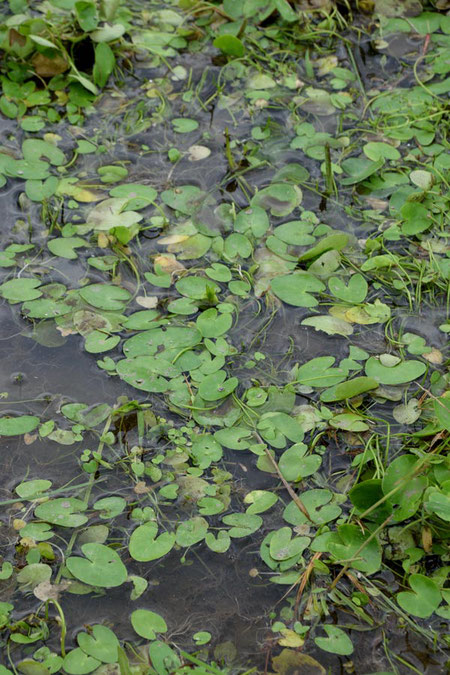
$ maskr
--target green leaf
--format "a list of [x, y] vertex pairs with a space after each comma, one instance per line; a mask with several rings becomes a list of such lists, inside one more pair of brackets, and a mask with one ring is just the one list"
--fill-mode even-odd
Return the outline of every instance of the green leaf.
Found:
[[283, 301], [290, 305], [298, 307], [312, 307], [317, 306], [318, 302], [312, 293], [324, 291], [326, 286], [314, 276], [306, 272], [294, 272], [296, 273], [275, 277], [271, 282], [271, 288], [274, 294]]
[[362, 303], [366, 297], [368, 289], [368, 284], [364, 277], [360, 274], [356, 274], [351, 276], [347, 287], [339, 277], [331, 277], [328, 281], [329, 288], [332, 294], [339, 299], [354, 304]]
[[31, 432], [39, 425], [40, 421], [38, 417], [27, 415], [12, 417], [0, 417], [0, 436], [12, 436], [19, 435]]
[[375, 378], [362, 376], [346, 381], [333, 386], [321, 393], [320, 400], [324, 402], [330, 402], [346, 400], [360, 395], [377, 388], [379, 383]]
[[152, 640], [156, 639], [156, 633], [165, 633], [168, 629], [167, 625], [164, 619], [158, 614], [149, 610], [143, 609], [137, 609], [131, 615], [131, 621], [133, 628], [138, 635], [148, 640]]
[[409, 577], [408, 581], [412, 591], [401, 592], [397, 594], [396, 598], [398, 603], [403, 610], [409, 614], [422, 618], [429, 618], [438, 607], [441, 601], [441, 594], [437, 585], [433, 580], [421, 574], [413, 574]]
[[308, 537], [292, 537], [292, 529], [286, 526], [274, 531], [270, 541], [270, 556], [277, 561], [283, 561], [301, 554], [311, 541]]
[[114, 68], [116, 61], [114, 53], [107, 43], [101, 42], [95, 46], [95, 61], [93, 71], [93, 77], [95, 84], [102, 88], [105, 86]]
[[141, 562], [146, 562], [160, 558], [167, 554], [173, 547], [175, 543], [175, 537], [174, 533], [164, 532], [157, 537], [158, 525], [154, 522], [147, 522], [140, 526], [132, 533], [129, 544], [129, 551], [132, 558]]
[[39, 298], [42, 294], [38, 289], [41, 284], [40, 280], [29, 278], [16, 278], [6, 282], [0, 286], [0, 293], [9, 303], [14, 304]]
[[393, 521], [399, 522], [413, 516], [419, 508], [421, 501], [421, 497], [428, 483], [427, 478], [423, 475], [415, 475], [415, 469], [421, 470], [418, 458], [414, 455], [410, 454], [405, 454], [393, 460], [388, 467], [382, 481], [382, 488], [385, 495], [386, 495], [395, 489], [397, 491], [389, 497], [389, 503], [395, 506]]
[[78, 256], [75, 250], [76, 248], [85, 247], [87, 246], [87, 242], [83, 239], [79, 237], [58, 237], [58, 238], [50, 240], [47, 245], [51, 253], [59, 257], [72, 260], [76, 259]]
[[234, 377], [227, 379], [227, 372], [220, 370], [205, 377], [199, 385], [199, 395], [206, 401], [216, 401], [226, 397], [234, 391], [239, 383], [238, 379]]
[[77, 18], [80, 27], [83, 31], [88, 32], [95, 30], [97, 28], [98, 22], [97, 10], [94, 2], [90, 2], [85, 0], [80, 0], [75, 3], [75, 11]]
[[63, 663], [64, 669], [69, 675], [87, 675], [92, 672], [100, 666], [101, 662], [96, 659], [89, 656], [83, 652], [79, 647], [70, 651], [66, 656]]
[[123, 288], [116, 286], [97, 283], [99, 284], [91, 284], [80, 289], [79, 293], [84, 301], [97, 308], [105, 310], [123, 310], [126, 304], [131, 298], [130, 292]]
[[85, 654], [94, 658], [104, 663], [117, 663], [119, 642], [112, 630], [105, 626], [96, 623], [91, 629], [91, 633], [80, 632], [77, 636], [77, 641], [79, 646]]
[[254, 515], [247, 513], [233, 513], [223, 517], [222, 520], [225, 524], [231, 526], [228, 531], [228, 535], [233, 538], [239, 538], [251, 535], [259, 529], [263, 523], [262, 518], [258, 515]]
[[392, 385], [396, 385], [406, 383], [416, 379], [424, 374], [427, 368], [425, 364], [419, 361], [411, 360], [403, 361], [392, 366], [383, 365], [377, 357], [370, 357], [366, 363], [365, 370], [368, 377], [374, 379], [381, 384]]
[[179, 524], [176, 533], [176, 542], [179, 546], [188, 547], [193, 545], [203, 540], [204, 539], [208, 529], [208, 521], [202, 517], [196, 516]]
[[221, 50], [225, 54], [232, 57], [239, 58], [243, 57], [245, 53], [245, 49], [244, 45], [241, 40], [233, 35], [229, 34], [223, 34], [213, 40], [213, 46]]
[[82, 500], [75, 498], [63, 498], [51, 499], [38, 505], [35, 510], [36, 517], [49, 523], [63, 527], [78, 527], [85, 524], [88, 519], [82, 512], [86, 510], [86, 505]]
[[69, 557], [66, 562], [67, 570], [77, 579], [88, 585], [99, 587], [109, 588], [119, 586], [127, 580], [127, 571], [118, 554], [107, 546], [97, 543], [86, 543], [81, 548], [85, 559], [77, 556]]
[[37, 497], [42, 497], [44, 492], [50, 488], [52, 484], [51, 480], [41, 479], [36, 479], [34, 480], [26, 481], [21, 483], [15, 488], [15, 492], [18, 494], [21, 499], [31, 500]]
[[197, 120], [186, 118], [176, 118], [172, 119], [172, 123], [175, 133], [189, 133], [195, 130], [200, 126]]
[[341, 629], [335, 626], [328, 624], [323, 624], [322, 627], [327, 634], [327, 637], [315, 637], [314, 641], [317, 646], [325, 651], [334, 654], [343, 655], [347, 656], [353, 653], [354, 649], [351, 641], [347, 634]]

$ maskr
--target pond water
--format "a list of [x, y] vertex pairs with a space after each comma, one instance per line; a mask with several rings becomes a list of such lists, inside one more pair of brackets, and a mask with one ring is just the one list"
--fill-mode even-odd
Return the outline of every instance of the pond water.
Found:
[[[10, 1], [1, 25], [18, 53], [4, 46], [4, 95], [0, 101], [0, 169], [3, 222], [0, 233], [0, 436], [2, 451], [0, 553], [0, 675], [185, 673], [255, 672], [378, 675], [445, 672], [448, 655], [448, 530], [450, 495], [448, 369], [448, 159], [447, 128], [450, 18], [441, 7], [408, 5], [405, 16], [388, 2], [356, 8], [347, 4], [268, 2], [99, 3], [51, 0], [34, 8]], [[98, 72], [114, 59], [104, 81]], [[58, 74], [56, 55], [66, 64]]]

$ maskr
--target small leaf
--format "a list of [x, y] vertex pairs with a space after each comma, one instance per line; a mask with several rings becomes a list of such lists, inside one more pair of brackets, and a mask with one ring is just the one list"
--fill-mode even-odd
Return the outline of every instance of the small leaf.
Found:
[[156, 633], [165, 633], [168, 629], [167, 625], [164, 619], [158, 614], [149, 610], [143, 609], [137, 609], [131, 615], [131, 621], [133, 628], [137, 634], [146, 639], [151, 640], [156, 639]]
[[314, 641], [317, 646], [325, 651], [334, 654], [343, 655], [347, 656], [353, 653], [354, 649], [351, 641], [347, 634], [341, 629], [335, 626], [329, 624], [325, 624], [321, 627], [327, 632], [327, 637], [318, 637], [314, 638]]

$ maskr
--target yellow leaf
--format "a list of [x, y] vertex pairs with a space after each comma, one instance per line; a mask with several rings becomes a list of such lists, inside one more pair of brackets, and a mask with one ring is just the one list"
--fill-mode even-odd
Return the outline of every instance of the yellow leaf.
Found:
[[303, 646], [305, 640], [294, 631], [289, 629], [284, 629], [280, 632], [285, 636], [277, 642], [282, 646], [297, 648]]
[[441, 364], [443, 361], [443, 355], [441, 351], [435, 348], [432, 348], [431, 351], [422, 355], [425, 359], [431, 363], [436, 364]]

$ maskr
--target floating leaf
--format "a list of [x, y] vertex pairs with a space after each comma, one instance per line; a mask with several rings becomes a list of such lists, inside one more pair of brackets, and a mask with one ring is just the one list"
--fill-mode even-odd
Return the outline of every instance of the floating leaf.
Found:
[[314, 641], [317, 646], [325, 651], [335, 654], [348, 656], [353, 653], [354, 649], [351, 641], [347, 634], [341, 629], [335, 626], [328, 624], [323, 624], [322, 627], [327, 634], [327, 637], [315, 637]]
[[155, 639], [157, 633], [165, 633], [168, 629], [167, 625], [164, 619], [158, 614], [149, 610], [143, 609], [137, 609], [131, 615], [131, 621], [133, 628], [137, 634], [146, 639], [151, 640]]
[[406, 383], [416, 379], [424, 374], [426, 370], [426, 365], [419, 361], [411, 360], [403, 361], [392, 366], [387, 366], [382, 364], [379, 358], [371, 357], [366, 362], [365, 370], [368, 377], [374, 379], [381, 384], [392, 385], [396, 385]]
[[298, 307], [313, 307], [319, 303], [311, 293], [322, 292], [325, 288], [324, 284], [314, 276], [306, 272], [296, 272], [292, 274], [279, 276], [271, 281], [271, 289], [276, 296], [288, 304]]
[[401, 592], [397, 594], [396, 599], [401, 608], [409, 614], [422, 618], [429, 618], [438, 607], [441, 601], [441, 594], [437, 585], [433, 580], [421, 574], [413, 574], [409, 577], [408, 581], [412, 591]]
[[78, 633], [77, 638], [78, 645], [84, 653], [104, 663], [116, 663], [118, 655], [118, 650], [119, 642], [112, 630], [105, 626], [98, 624], [92, 626], [90, 634], [83, 632]]
[[327, 315], [317, 315], [315, 316], [306, 318], [301, 323], [301, 325], [311, 326], [315, 328], [316, 331], [322, 331], [329, 335], [338, 335], [349, 336], [353, 334], [353, 328], [351, 324], [344, 320], [339, 318]]
[[152, 522], [142, 524], [132, 533], [129, 544], [129, 551], [133, 559], [142, 562], [146, 562], [160, 558], [167, 554], [173, 548], [175, 541], [175, 536], [173, 533], [165, 532], [156, 537], [158, 528], [156, 523]]
[[98, 587], [110, 588], [118, 586], [125, 582], [127, 578], [127, 571], [118, 554], [113, 550], [103, 544], [95, 543], [87, 543], [82, 546], [81, 549], [85, 558], [75, 556], [67, 558], [66, 565], [70, 573], [76, 578], [86, 584]]
[[38, 417], [27, 415], [21, 415], [23, 416], [11, 417], [0, 417], [0, 436], [12, 436], [19, 435], [31, 432], [39, 425], [40, 421]]

